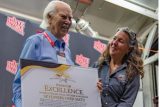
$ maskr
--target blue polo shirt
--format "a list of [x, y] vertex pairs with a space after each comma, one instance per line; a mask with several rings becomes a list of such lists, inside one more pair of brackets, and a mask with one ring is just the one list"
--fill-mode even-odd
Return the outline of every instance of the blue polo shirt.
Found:
[[[28, 59], [40, 61], [45, 61], [49, 62], [58, 63], [57, 52], [59, 51], [63, 51], [65, 55], [66, 61], [68, 65], [74, 65], [74, 63], [72, 62], [70, 50], [63, 40], [58, 40], [52, 33], [47, 30], [45, 30], [45, 31], [51, 39], [55, 44], [55, 46], [52, 46], [48, 40], [46, 38], [43, 33], [36, 34], [31, 36], [27, 39], [23, 49], [20, 56], [20, 59]], [[20, 67], [19, 65], [18, 70], [15, 76], [15, 78], [13, 84], [13, 99], [12, 99], [16, 106], [16, 107], [20, 107], [22, 106], [21, 101], [21, 80], [20, 71]]]

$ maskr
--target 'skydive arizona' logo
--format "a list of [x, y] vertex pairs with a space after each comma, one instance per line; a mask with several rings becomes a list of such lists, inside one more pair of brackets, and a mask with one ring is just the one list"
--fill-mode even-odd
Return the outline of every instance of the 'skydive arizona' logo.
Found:
[[10, 28], [18, 33], [23, 36], [24, 36], [25, 32], [24, 34], [25, 22], [20, 20], [16, 19], [16, 17], [7, 17], [6, 25]]

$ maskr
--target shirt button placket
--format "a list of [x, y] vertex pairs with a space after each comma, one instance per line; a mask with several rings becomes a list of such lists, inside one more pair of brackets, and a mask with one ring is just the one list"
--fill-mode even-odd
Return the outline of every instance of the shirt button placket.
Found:
[[108, 90], [109, 86], [107, 83], [106, 87], [107, 89], [106, 96], [110, 95], [109, 94], [109, 88]]

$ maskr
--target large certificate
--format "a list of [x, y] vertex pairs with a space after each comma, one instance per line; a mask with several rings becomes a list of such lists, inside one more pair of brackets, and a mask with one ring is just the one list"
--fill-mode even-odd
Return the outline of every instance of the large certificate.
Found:
[[36, 61], [26, 60], [22, 59], [24, 60], [21, 60], [21, 68], [22, 66], [21, 73], [21, 82], [22, 102], [22, 107], [101, 107], [101, 104], [100, 95], [96, 86], [96, 84], [98, 80], [98, 73], [96, 69], [92, 68], [84, 68], [76, 66], [71, 66], [46, 62]]

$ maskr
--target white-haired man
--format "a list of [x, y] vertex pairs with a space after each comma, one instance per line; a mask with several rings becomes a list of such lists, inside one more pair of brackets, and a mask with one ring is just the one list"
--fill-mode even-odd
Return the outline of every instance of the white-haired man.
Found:
[[[74, 64], [71, 59], [71, 55], [70, 50], [65, 43], [62, 38], [67, 34], [72, 23], [71, 21], [72, 17], [72, 11], [70, 6], [64, 2], [60, 1], [51, 1], [46, 7], [43, 14], [43, 20], [40, 26], [46, 30], [42, 33], [36, 34], [31, 36], [27, 39], [23, 49], [21, 53], [20, 58], [27, 59], [42, 61], [52, 62], [57, 63], [61, 63], [65, 64], [72, 65]], [[12, 99], [16, 107], [20, 107], [22, 106], [21, 97], [21, 88], [20, 65], [19, 68], [16, 74], [13, 84], [13, 99]]]

